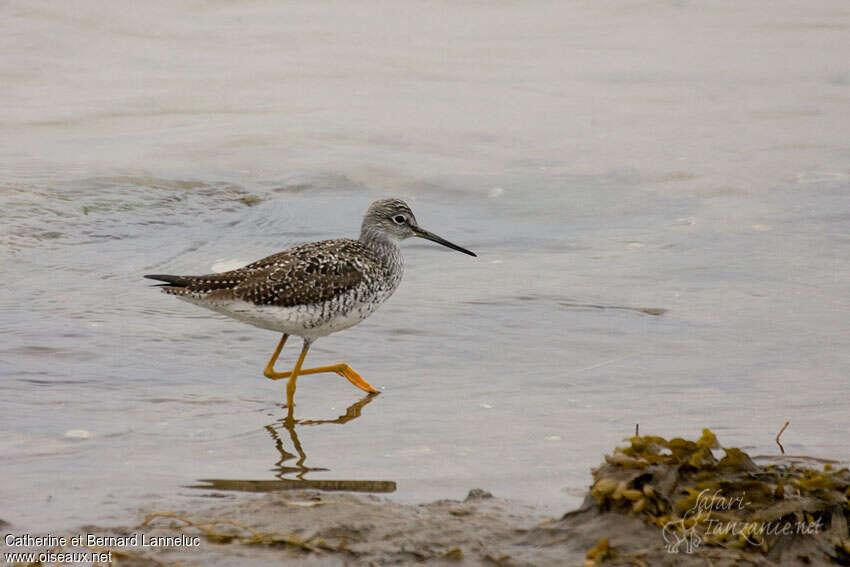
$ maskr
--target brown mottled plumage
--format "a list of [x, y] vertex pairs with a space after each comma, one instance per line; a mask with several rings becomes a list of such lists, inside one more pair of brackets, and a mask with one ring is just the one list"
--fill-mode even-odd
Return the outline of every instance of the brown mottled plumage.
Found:
[[375, 266], [379, 271], [381, 262], [376, 251], [358, 241], [349, 239], [337, 239], [301, 245], [267, 257], [241, 268], [222, 273], [194, 276], [149, 275], [144, 277], [166, 281], [173, 285], [161, 286], [166, 293], [176, 295], [189, 295], [212, 300], [237, 299], [257, 305], [273, 305], [284, 307], [319, 303], [330, 300], [353, 289], [363, 280], [363, 269]]

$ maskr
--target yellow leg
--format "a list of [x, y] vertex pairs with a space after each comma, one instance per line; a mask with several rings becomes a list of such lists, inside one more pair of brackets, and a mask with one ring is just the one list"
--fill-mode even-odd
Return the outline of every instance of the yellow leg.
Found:
[[[365, 392], [373, 394], [379, 393], [379, 391], [373, 387], [348, 365], [344, 363], [306, 369], [301, 370], [298, 365], [299, 370], [296, 375], [303, 375], [329, 372], [333, 372], [345, 378], [354, 385]], [[284, 334], [272, 356], [264, 370], [264, 375], [271, 380], [276, 380], [290, 377], [293, 372], [274, 372], [274, 366], [289, 335]]]
[[309, 342], [305, 341], [304, 345], [295, 366], [290, 374], [286, 389], [287, 397], [287, 405], [290, 417], [291, 417], [294, 406], [294, 395], [296, 388], [296, 384], [297, 378], [301, 372], [301, 368], [310, 346]]
[[[367, 382], [355, 371], [351, 367], [345, 363], [340, 363], [331, 365], [300, 370], [298, 374], [299, 376], [303, 375], [333, 372], [345, 378], [358, 388], [368, 393], [374, 394], [380, 392]], [[276, 373], [274, 379], [285, 378], [289, 376], [290, 372]]]
[[274, 380], [290, 376], [289, 372], [283, 373], [276, 373], [274, 370], [274, 365], [277, 360], [284, 345], [289, 335], [283, 334], [275, 351], [264, 369], [264, 375], [268, 378]]

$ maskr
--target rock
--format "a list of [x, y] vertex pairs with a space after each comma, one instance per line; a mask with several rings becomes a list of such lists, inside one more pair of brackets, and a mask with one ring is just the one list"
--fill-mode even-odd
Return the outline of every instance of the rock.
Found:
[[494, 496], [489, 492], [479, 488], [475, 488], [470, 490], [467, 496], [464, 501], [466, 502], [480, 500], [488, 499]]

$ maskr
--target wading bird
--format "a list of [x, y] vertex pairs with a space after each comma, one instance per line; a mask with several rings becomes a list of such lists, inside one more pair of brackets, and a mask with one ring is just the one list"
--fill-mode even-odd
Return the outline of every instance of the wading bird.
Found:
[[[264, 376], [273, 380], [287, 378], [287, 406], [291, 415], [297, 378], [301, 375], [335, 372], [362, 390], [374, 394], [379, 393], [346, 363], [303, 369], [302, 365], [312, 343], [317, 339], [353, 326], [368, 317], [397, 289], [403, 275], [403, 259], [398, 245], [400, 241], [410, 237], [424, 238], [472, 256], [477, 255], [419, 227], [411, 210], [405, 202], [397, 199], [386, 199], [373, 202], [364, 215], [359, 239], [334, 239], [300, 245], [267, 257], [232, 271], [198, 276], [148, 275], [144, 277], [168, 283], [158, 285], [165, 293], [261, 328], [284, 333], [264, 370]], [[303, 347], [294, 368], [288, 372], [275, 372], [274, 366], [289, 335], [303, 338]]]

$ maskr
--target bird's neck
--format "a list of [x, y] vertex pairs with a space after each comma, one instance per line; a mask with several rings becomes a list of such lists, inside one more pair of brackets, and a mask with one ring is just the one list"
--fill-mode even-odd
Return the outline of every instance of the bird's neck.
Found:
[[401, 252], [398, 243], [399, 241], [382, 231], [365, 228], [361, 232], [359, 241], [378, 253], [380, 257], [385, 259], [390, 263], [401, 263]]

